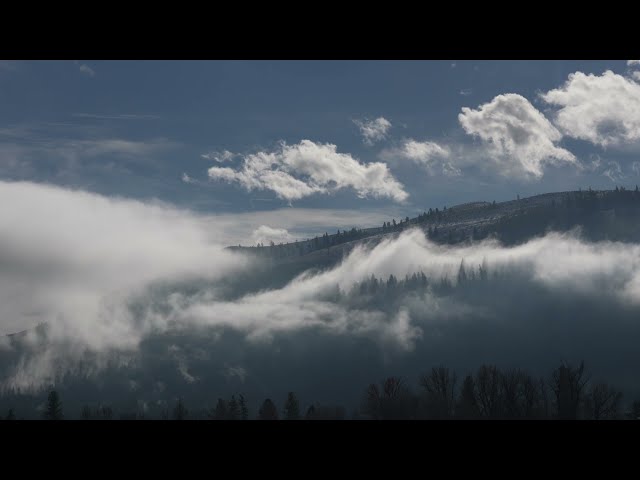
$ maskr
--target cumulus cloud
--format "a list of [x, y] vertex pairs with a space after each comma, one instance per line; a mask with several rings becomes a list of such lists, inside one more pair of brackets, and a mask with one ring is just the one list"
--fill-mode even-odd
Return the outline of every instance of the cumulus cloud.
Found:
[[627, 60], [627, 66], [640, 66], [640, 60]]
[[363, 164], [348, 154], [338, 153], [335, 145], [315, 143], [304, 139], [299, 144], [287, 145], [283, 142], [278, 150], [271, 152], [260, 152], [245, 156], [239, 170], [228, 167], [212, 167], [207, 171], [211, 179], [238, 183], [248, 190], [271, 190], [280, 198], [291, 201], [319, 193], [326, 194], [345, 188], [353, 188], [359, 197], [386, 197], [398, 202], [404, 201], [408, 196], [403, 187], [391, 174], [386, 164], [379, 162]]
[[392, 127], [391, 123], [383, 117], [379, 117], [374, 120], [354, 120], [354, 122], [359, 128], [365, 144], [372, 145], [383, 140], [387, 137], [388, 130]]
[[434, 158], [445, 158], [449, 157], [450, 153], [449, 149], [445, 146], [443, 147], [434, 142], [418, 142], [414, 140], [407, 140], [402, 147], [402, 152], [405, 157], [418, 163], [429, 164]]
[[564, 85], [559, 88], [551, 90], [541, 95], [542, 99], [551, 105], [559, 107], [554, 117], [554, 123], [565, 135], [605, 147], [637, 142], [640, 138], [640, 85], [629, 79], [607, 70], [601, 76], [579, 72], [570, 74]]
[[272, 242], [276, 244], [281, 243], [293, 242], [294, 238], [286, 229], [280, 228], [274, 228], [264, 225], [262, 225], [252, 232], [252, 239], [254, 244], [259, 244], [257, 243], [268, 245]]
[[570, 152], [556, 145], [563, 136], [526, 98], [516, 94], [497, 95], [491, 102], [482, 105], [477, 109], [464, 107], [457, 118], [466, 133], [478, 137], [488, 149], [489, 157], [488, 161], [501, 174], [507, 176], [519, 176], [539, 178], [543, 176], [545, 164], [576, 163], [576, 157]]

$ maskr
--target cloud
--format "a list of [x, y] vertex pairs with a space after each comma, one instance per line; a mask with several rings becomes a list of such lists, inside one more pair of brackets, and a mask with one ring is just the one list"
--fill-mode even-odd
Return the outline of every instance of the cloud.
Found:
[[295, 239], [285, 228], [274, 228], [264, 225], [262, 225], [253, 232], [251, 237], [253, 241], [253, 244], [262, 244], [269, 245], [272, 241], [276, 244], [294, 241]]
[[[60, 133], [41, 125], [0, 129], [0, 135], [7, 138], [0, 143], [0, 169], [7, 177], [37, 179], [40, 173], [48, 172], [47, 177], [58, 176], [74, 176], [88, 167], [106, 171], [114, 167], [126, 171], [123, 162], [116, 164], [113, 157], [123, 160], [148, 163], [152, 156], [176, 148], [179, 144], [163, 137], [140, 140], [132, 140], [114, 137], [99, 137], [103, 132], [83, 129], [72, 132], [73, 136], [65, 129]], [[108, 162], [92, 162], [92, 160], [111, 157]]]
[[640, 71], [635, 71], [631, 74], [633, 79], [637, 81], [640, 81]]
[[335, 145], [316, 143], [309, 140], [302, 140], [299, 144], [287, 145], [282, 141], [279, 149], [272, 152], [260, 152], [244, 156], [241, 168], [235, 170], [229, 167], [212, 167], [207, 171], [211, 179], [238, 183], [249, 191], [258, 190], [271, 190], [280, 198], [290, 201], [300, 199], [315, 194], [329, 194], [345, 188], [353, 188], [359, 197], [390, 198], [397, 202], [403, 202], [408, 196], [403, 187], [391, 174], [386, 164], [378, 162], [365, 164], [358, 161], [348, 154], [338, 153]]
[[463, 96], [468, 96], [472, 94], [473, 93], [472, 89], [468, 88], [467, 89], [463, 89], [459, 91], [459, 94]]
[[463, 107], [458, 119], [465, 132], [479, 138], [487, 148], [490, 156], [488, 160], [501, 175], [512, 176], [542, 178], [545, 164], [576, 163], [576, 158], [572, 153], [556, 145], [562, 138], [561, 133], [525, 98], [516, 94], [497, 95], [491, 102], [482, 105], [477, 109]]
[[600, 76], [578, 72], [569, 75], [568, 79], [562, 87], [541, 94], [541, 98], [550, 105], [559, 107], [554, 117], [554, 123], [565, 135], [605, 147], [634, 143], [640, 140], [640, 85], [620, 75], [607, 71]]
[[216, 243], [216, 229], [206, 219], [170, 207], [118, 199], [112, 199], [88, 193], [23, 182], [9, 183], [0, 181], [0, 202], [13, 208], [0, 211], [0, 333], [5, 334], [23, 330], [45, 321], [51, 328], [50, 335], [53, 347], [24, 369], [32, 375], [48, 378], [84, 352], [102, 353], [114, 349], [135, 349], [144, 334], [154, 327], [152, 323], [136, 323], [127, 308], [128, 299], [155, 282], [166, 280], [212, 279], [246, 265], [249, 259], [235, 255]]
[[383, 150], [380, 154], [381, 158], [390, 161], [394, 159], [404, 159], [409, 160], [425, 169], [430, 175], [434, 175], [438, 173], [451, 176], [460, 175], [461, 171], [449, 161], [452, 152], [448, 146], [429, 141], [419, 142], [412, 139], [408, 139], [401, 142], [400, 146]]
[[627, 66], [640, 66], [640, 60], [627, 60]]
[[625, 176], [622, 172], [621, 166], [618, 162], [614, 161], [608, 161], [606, 170], [601, 174], [608, 178], [614, 183], [619, 182], [625, 178]]
[[251, 343], [271, 342], [276, 335], [311, 329], [342, 335], [366, 336], [377, 340], [386, 348], [397, 348], [403, 351], [412, 351], [419, 340], [458, 315], [480, 318], [488, 313], [436, 296], [432, 291], [412, 300], [406, 299], [399, 304], [380, 304], [373, 300], [360, 305], [349, 304], [348, 295], [360, 282], [373, 274], [384, 280], [391, 274], [400, 279], [418, 272], [424, 272], [432, 282], [446, 276], [454, 282], [462, 258], [470, 269], [488, 260], [492, 272], [520, 276], [524, 279], [523, 288], [564, 291], [568, 295], [610, 297], [620, 305], [640, 307], [640, 277], [638, 273], [640, 246], [604, 242], [596, 244], [585, 243], [571, 235], [551, 234], [519, 246], [507, 248], [491, 241], [473, 245], [456, 247], [435, 245], [428, 241], [422, 232], [415, 230], [403, 234], [396, 239], [385, 240], [373, 247], [357, 247], [339, 266], [316, 274], [304, 273], [283, 287], [246, 295], [233, 301], [217, 300], [206, 295], [176, 296], [170, 316], [183, 325], [191, 323], [200, 327], [220, 327], [242, 332]]
[[401, 151], [405, 157], [418, 163], [427, 164], [432, 162], [436, 158], [448, 158], [450, 154], [449, 148], [441, 146], [434, 142], [424, 141], [426, 142], [418, 142], [414, 140], [407, 140], [402, 146]]
[[[553, 305], [581, 305], [593, 298], [602, 303], [604, 311], [640, 308], [640, 246], [610, 242], [586, 243], [573, 234], [549, 234], [515, 247], [505, 247], [494, 241], [454, 246], [432, 244], [421, 231], [412, 230], [374, 245], [360, 245], [333, 267], [305, 272], [283, 282], [273, 282], [274, 276], [283, 276], [281, 269], [224, 249], [216, 242], [225, 226], [210, 216], [199, 216], [167, 206], [106, 197], [35, 184], [0, 182], [0, 201], [13, 207], [0, 210], [0, 314], [3, 332], [19, 331], [44, 321], [49, 325], [46, 342], [33, 330], [23, 342], [28, 351], [14, 363], [4, 365], [3, 387], [28, 390], [50, 385], [66, 374], [93, 377], [111, 365], [135, 365], [143, 340], [160, 335], [169, 340], [169, 357], [183, 383], [203, 382], [201, 357], [173, 339], [172, 332], [190, 332], [203, 342], [209, 332], [233, 332], [247, 347], [225, 347], [223, 337], [215, 336], [216, 348], [207, 347], [208, 352], [244, 351], [307, 332], [324, 339], [361, 338], [385, 352], [401, 355], [438, 346], [440, 352], [452, 351], [451, 344], [473, 346], [479, 334], [491, 339], [502, 331], [502, 347], [513, 349], [518, 331], [543, 336], [545, 318], [524, 325], [517, 310], [500, 311], [542, 302]], [[415, 272], [424, 272], [435, 286], [443, 276], [454, 282], [462, 258], [469, 269], [487, 261], [492, 273], [507, 275], [498, 295], [480, 292], [465, 298], [443, 296], [431, 289], [393, 301], [373, 298], [359, 300], [350, 293], [373, 274], [385, 280], [391, 273], [400, 279]], [[567, 345], [595, 330], [593, 325], [582, 331], [574, 323], [588, 320], [569, 314], [562, 323], [554, 323], [554, 335], [570, 332]], [[237, 365], [259, 379], [260, 361], [222, 356], [227, 376], [243, 376]], [[229, 281], [241, 284], [256, 281], [253, 291], [229, 290]], [[630, 324], [620, 337], [633, 338]], [[276, 359], [279, 354], [270, 347], [263, 350]], [[612, 325], [607, 320], [607, 331], [618, 332]], [[473, 300], [485, 302], [478, 307], [469, 302]], [[505, 347], [505, 330], [511, 343]], [[291, 339], [294, 346], [303, 336]]]
[[238, 155], [227, 150], [219, 151], [213, 151], [206, 154], [202, 154], [201, 157], [207, 160], [212, 160], [221, 163], [228, 162]]
[[244, 383], [246, 379], [248, 374], [247, 370], [243, 367], [239, 365], [235, 366], [225, 364], [224, 375], [229, 378], [238, 378], [241, 383]]
[[192, 183], [193, 180], [191, 178], [188, 174], [184, 173], [183, 172], [181, 179], [184, 183]]
[[365, 144], [372, 145], [380, 141], [384, 140], [387, 136], [388, 131], [392, 126], [390, 122], [383, 117], [379, 117], [374, 120], [354, 120], [354, 122], [359, 128]]
[[151, 154], [176, 146], [173, 142], [163, 138], [153, 139], [146, 141], [136, 141], [114, 138], [112, 139], [107, 139], [85, 140], [73, 141], [66, 144], [61, 144], [62, 148], [66, 148], [70, 150], [74, 149], [81, 155], [92, 157], [109, 154], [113, 154], [129, 156], [142, 156]]
[[79, 69], [79, 71], [85, 75], [91, 77], [95, 77], [96, 73], [91, 67], [86, 64], [80, 64]]
[[185, 353], [183, 352], [181, 347], [177, 345], [170, 345], [168, 349], [169, 353], [173, 358], [176, 361], [177, 369], [180, 374], [186, 382], [190, 384], [196, 382], [200, 379], [189, 372], [189, 366], [188, 359]]

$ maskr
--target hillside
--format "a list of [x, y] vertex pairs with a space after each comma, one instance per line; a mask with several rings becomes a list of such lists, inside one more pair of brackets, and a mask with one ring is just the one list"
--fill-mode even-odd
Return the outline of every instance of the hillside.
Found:
[[302, 241], [267, 246], [261, 245], [249, 247], [227, 247], [232, 250], [269, 258], [283, 264], [293, 261], [307, 268], [332, 264], [357, 244], [364, 242], [376, 242], [386, 237], [395, 235], [409, 228], [420, 227], [432, 241], [443, 244], [453, 244], [493, 237], [508, 245], [517, 244], [549, 231], [566, 231], [579, 226], [584, 236], [591, 240], [640, 241], [640, 192], [633, 190], [618, 189], [607, 191], [577, 191], [548, 193], [500, 203], [480, 201], [462, 204], [443, 209], [430, 209], [417, 217], [389, 221], [383, 220], [383, 226], [360, 229], [352, 228]]

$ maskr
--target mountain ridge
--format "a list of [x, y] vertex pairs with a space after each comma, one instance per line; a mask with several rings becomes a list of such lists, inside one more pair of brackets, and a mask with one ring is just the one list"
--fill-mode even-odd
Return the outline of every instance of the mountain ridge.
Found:
[[[615, 210], [632, 208], [635, 213], [640, 213], [640, 193], [636, 190], [619, 189], [611, 190], [585, 190], [552, 192], [500, 202], [474, 201], [456, 205], [442, 210], [432, 208], [413, 218], [406, 217], [397, 223], [392, 219], [389, 223], [385, 220], [382, 227], [353, 228], [312, 238], [279, 244], [250, 246], [228, 246], [229, 250], [266, 256], [277, 259], [283, 259], [295, 256], [301, 257], [326, 248], [328, 254], [336, 247], [343, 245], [342, 250], [349, 244], [357, 244], [400, 232], [408, 228], [419, 227], [435, 242], [453, 244], [481, 239], [494, 235], [508, 245], [525, 239], [511, 233], [509, 224], [528, 219], [540, 228], [529, 228], [527, 234], [542, 234], [548, 229], [564, 231], [585, 222], [594, 230], [598, 225], [610, 227], [610, 216], [615, 217]], [[636, 230], [629, 240], [640, 240], [640, 230]]]

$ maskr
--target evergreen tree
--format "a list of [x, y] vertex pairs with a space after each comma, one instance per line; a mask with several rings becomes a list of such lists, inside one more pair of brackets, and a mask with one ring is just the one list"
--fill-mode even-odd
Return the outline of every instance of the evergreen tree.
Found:
[[176, 406], [174, 409], [173, 416], [174, 420], [186, 420], [186, 418], [188, 414], [188, 412], [186, 408], [183, 403], [181, 398], [179, 398]]
[[13, 408], [9, 409], [7, 416], [6, 415], [5, 420], [16, 420], [16, 418]]
[[[315, 418], [315, 409], [314, 405], [311, 405], [308, 409], [305, 416], [305, 420], [314, 420]], [[636, 402], [639, 403], [640, 405], [640, 402]]]
[[260, 408], [259, 413], [258, 420], [278, 420], [278, 413], [277, 409], [275, 405], [271, 399], [267, 398], [265, 400]]
[[248, 420], [248, 411], [245, 400], [244, 396], [241, 393], [239, 396], [239, 401], [240, 419], [243, 420]]
[[53, 390], [48, 394], [47, 403], [44, 414], [44, 419], [49, 420], [62, 420], [63, 418], [62, 405], [57, 391]]
[[226, 402], [221, 398], [219, 398], [214, 411], [213, 414], [213, 419], [216, 420], [224, 420], [228, 419], [228, 410]]
[[284, 420], [298, 420], [300, 417], [299, 407], [299, 403], [295, 393], [289, 391], [288, 395], [287, 400], [285, 404], [284, 411]]
[[113, 410], [108, 406], [103, 406], [100, 410], [99, 414], [103, 420], [111, 420], [113, 417]]
[[232, 395], [231, 399], [228, 404], [228, 412], [227, 416], [229, 420], [238, 420], [240, 417], [240, 412], [238, 403], [236, 400], [234, 395]]
[[82, 409], [81, 418], [84, 420], [90, 420], [91, 418], [91, 411], [89, 406], [88, 405], [84, 405]]
[[458, 272], [457, 279], [459, 285], [467, 280], [467, 276], [464, 264], [464, 258], [461, 262]]

